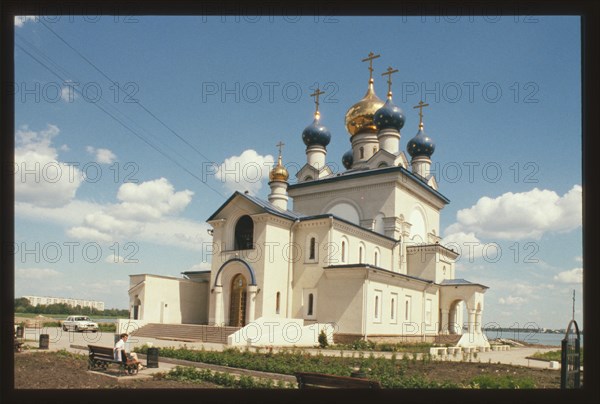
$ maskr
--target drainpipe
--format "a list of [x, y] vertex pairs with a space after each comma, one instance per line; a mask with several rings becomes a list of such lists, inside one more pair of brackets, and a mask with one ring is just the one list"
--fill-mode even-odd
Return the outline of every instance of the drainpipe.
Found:
[[[394, 273], [395, 260], [394, 262], [394, 252], [399, 243], [401, 243], [401, 238], [397, 240], [396, 240], [392, 248], [391, 253], [391, 269]], [[401, 262], [399, 266], [398, 267], [398, 271], [396, 272], [400, 273], [400, 270]], [[400, 258], [401, 256], [401, 248], [399, 252]]]
[[363, 335], [363, 339], [367, 341], [367, 321], [368, 313], [367, 309], [368, 305], [368, 288], [370, 283], [368, 278], [369, 274], [369, 268], [366, 268], [365, 279], [363, 286], [363, 311], [362, 322], [361, 326], [362, 326], [361, 334]]
[[328, 238], [328, 258], [329, 256], [328, 262], [327, 262], [323, 264], [330, 265], [332, 264], [331, 260], [332, 262], [331, 254], [329, 254], [329, 249], [332, 248], [333, 244], [333, 225], [334, 221], [333, 216], [330, 216], [330, 226]]
[[289, 242], [288, 266], [287, 292], [286, 313], [286, 318], [291, 318], [292, 303], [292, 299], [293, 265], [293, 260], [291, 256], [292, 248], [294, 240], [294, 236], [293, 231], [295, 227], [299, 224], [300, 220], [296, 219], [290, 227], [289, 234]]

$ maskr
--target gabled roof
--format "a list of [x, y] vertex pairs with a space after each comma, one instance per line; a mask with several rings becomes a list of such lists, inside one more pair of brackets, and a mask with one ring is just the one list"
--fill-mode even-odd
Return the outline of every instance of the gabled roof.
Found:
[[453, 285], [455, 286], [466, 285], [481, 286], [479, 287], [490, 288], [486, 286], [481, 284], [471, 282], [464, 279], [445, 279], [439, 284], [443, 286], [446, 285]]
[[391, 274], [402, 278], [415, 280], [426, 283], [432, 284], [435, 281], [428, 279], [422, 278], [401, 273], [396, 272], [380, 267], [368, 264], [362, 263], [355, 264], [346, 264], [330, 265], [323, 268], [326, 269], [333, 269], [356, 268], [375, 269], [382, 272]]
[[400, 166], [394, 166], [381, 168], [360, 170], [350, 170], [340, 173], [335, 176], [331, 176], [316, 180], [298, 183], [289, 186], [287, 190], [291, 190], [333, 182], [368, 176], [372, 176], [394, 172], [400, 172], [412, 179], [420, 186], [447, 204], [451, 201], [450, 200], [427, 184], [427, 180], [418, 175], [415, 174]]
[[269, 213], [274, 215], [280, 217], [295, 221], [295, 220], [302, 221], [314, 220], [326, 218], [333, 218], [336, 220], [357, 228], [363, 231], [371, 233], [381, 238], [391, 241], [396, 242], [397, 240], [369, 229], [368, 229], [344, 219], [330, 213], [314, 215], [306, 215], [296, 212], [288, 210], [283, 210], [275, 206], [269, 202], [253, 196], [236, 191], [206, 220], [209, 221], [213, 220], [236, 196], [240, 196]]
[[274, 215], [288, 219], [295, 220], [304, 216], [299, 213], [287, 210], [283, 210], [275, 206], [269, 202], [250, 195], [236, 191], [207, 219], [207, 221], [213, 220], [235, 197], [239, 196], [247, 200], [257, 206]]

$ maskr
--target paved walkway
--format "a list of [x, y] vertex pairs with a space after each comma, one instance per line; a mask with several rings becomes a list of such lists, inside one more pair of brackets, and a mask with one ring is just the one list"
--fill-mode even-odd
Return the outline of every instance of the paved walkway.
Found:
[[[31, 328], [25, 328], [24, 333], [26, 344], [37, 347], [40, 334], [49, 334], [49, 350], [59, 350], [64, 349], [71, 352], [84, 353], [83, 349], [73, 348], [72, 345], [84, 347], [89, 344], [105, 346], [114, 346], [115, 340], [115, 334], [108, 332], [86, 333], [66, 332], [59, 328], [52, 327], [39, 329]], [[559, 347], [547, 348], [541, 348], [515, 347], [508, 351], [477, 352], [477, 357], [471, 356], [471, 361], [485, 363], [489, 362], [538, 368], [550, 369], [549, 362], [526, 359], [537, 352], [545, 352], [560, 349]], [[128, 341], [128, 350], [150, 343], [155, 347], [181, 347], [185, 346], [191, 349], [201, 349], [222, 351], [226, 346], [222, 344], [196, 342], [194, 343], [131, 336]], [[309, 348], [304, 350], [314, 355], [319, 353], [325, 356], [351, 356], [358, 357], [361, 351], [322, 350]], [[139, 375], [149, 375], [153, 373], [167, 371], [177, 365], [165, 362], [159, 359], [159, 369], [143, 369]], [[393, 352], [377, 352], [363, 351], [362, 353], [366, 358], [372, 353], [377, 357], [391, 358]], [[444, 360], [457, 361], [463, 360], [463, 355], [459, 354], [455, 357], [451, 355], [447, 356]], [[402, 358], [403, 353], [396, 353], [397, 358]], [[422, 354], [417, 354], [417, 359], [420, 359]], [[274, 348], [275, 353], [282, 349]]]

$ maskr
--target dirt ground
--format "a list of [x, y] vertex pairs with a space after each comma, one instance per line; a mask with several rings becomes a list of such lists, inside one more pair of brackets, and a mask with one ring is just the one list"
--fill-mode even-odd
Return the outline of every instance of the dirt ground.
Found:
[[87, 371], [87, 358], [83, 357], [79, 358], [75, 355], [66, 355], [54, 352], [24, 352], [15, 354], [15, 389], [101, 389], [106, 388], [110, 389], [119, 388], [129, 389], [144, 388], [173, 388], [177, 389], [188, 388], [219, 388], [219, 386], [209, 383], [189, 383], [167, 380], [141, 379], [137, 380], [133, 379], [127, 381], [127, 376], [123, 376], [120, 381], [109, 377], [92, 373]]
[[[221, 387], [210, 383], [190, 383], [157, 379], [127, 380], [127, 376], [121, 377], [120, 381], [104, 376], [92, 373], [87, 371], [87, 358], [80, 356], [54, 352], [26, 352], [15, 354], [15, 389], [83, 389], [122, 388], [126, 389], [147, 388], [217, 388]], [[560, 388], [560, 372], [547, 369], [536, 369], [498, 364], [480, 363], [441, 362], [422, 363], [418, 361], [413, 364], [409, 364], [405, 376], [419, 375], [424, 376], [429, 380], [442, 381], [467, 382], [475, 376], [485, 374], [496, 375], [529, 376], [535, 381], [537, 388]]]

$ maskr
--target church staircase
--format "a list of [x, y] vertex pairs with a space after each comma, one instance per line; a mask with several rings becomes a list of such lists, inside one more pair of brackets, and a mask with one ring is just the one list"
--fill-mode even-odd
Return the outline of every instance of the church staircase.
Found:
[[232, 327], [226, 326], [222, 327], [203, 325], [179, 324], [166, 324], [150, 323], [131, 333], [132, 336], [157, 339], [190, 342], [201, 342], [227, 344], [227, 337], [241, 328], [239, 327]]
[[434, 343], [439, 345], [443, 345], [456, 346], [461, 338], [463, 336], [459, 334], [440, 334], [435, 337]]

